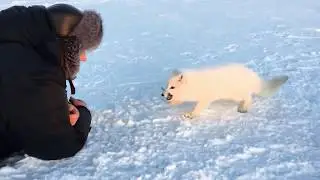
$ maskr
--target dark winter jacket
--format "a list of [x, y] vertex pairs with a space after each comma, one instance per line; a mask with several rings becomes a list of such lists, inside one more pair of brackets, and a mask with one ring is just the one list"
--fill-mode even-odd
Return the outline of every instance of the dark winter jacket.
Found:
[[20, 6], [14, 6], [7, 9], [0, 11], [0, 159], [9, 156], [11, 153], [22, 150], [30, 156], [45, 160], [51, 160], [64, 158], [73, 156], [82, 149], [86, 142], [88, 134], [90, 130], [91, 116], [90, 111], [84, 107], [78, 107], [80, 112], [80, 117], [75, 126], [70, 126], [66, 90], [66, 80], [64, 72], [61, 67], [61, 50], [57, 36], [48, 14], [46, 8], [41, 6], [32, 6], [28, 7]]

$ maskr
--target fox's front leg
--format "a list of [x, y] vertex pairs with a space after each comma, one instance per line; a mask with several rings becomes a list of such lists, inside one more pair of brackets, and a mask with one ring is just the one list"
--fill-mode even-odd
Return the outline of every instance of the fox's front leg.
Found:
[[200, 115], [200, 114], [203, 110], [209, 106], [210, 102], [211, 101], [198, 101], [193, 110], [193, 111], [185, 113], [183, 116], [184, 117], [190, 119], [192, 119]]
[[242, 99], [244, 100], [241, 100], [238, 106], [238, 112], [243, 113], [247, 113], [250, 108], [252, 105], [252, 98], [251, 96], [247, 96]]

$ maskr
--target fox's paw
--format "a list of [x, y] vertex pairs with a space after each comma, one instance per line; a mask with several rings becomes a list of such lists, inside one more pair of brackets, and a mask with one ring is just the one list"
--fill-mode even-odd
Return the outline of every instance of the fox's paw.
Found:
[[239, 103], [237, 111], [240, 113], [247, 113], [248, 112], [248, 108], [243, 100], [241, 103], [240, 101], [240, 105]]
[[192, 112], [187, 112], [183, 114], [183, 117], [186, 119], [192, 119], [196, 117]]

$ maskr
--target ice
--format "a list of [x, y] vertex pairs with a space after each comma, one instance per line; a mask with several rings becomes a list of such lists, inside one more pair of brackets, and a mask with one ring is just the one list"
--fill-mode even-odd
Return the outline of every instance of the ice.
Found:
[[[103, 43], [98, 50], [88, 55], [88, 61], [82, 64], [80, 73], [75, 82], [77, 89], [77, 97], [86, 101], [93, 113], [92, 129], [86, 147], [74, 157], [62, 160], [46, 162], [29, 157], [13, 167], [0, 168], [0, 179], [44, 179], [48, 180], [83, 179], [87, 180], [100, 179], [146, 179], [155, 180], [170, 179], [227, 180], [235, 179], [239, 180], [320, 179], [320, 74], [319, 11], [320, 1], [260, 0], [228, 1], [190, 0], [67, 0], [58, 2], [70, 3], [82, 9], [93, 8], [101, 12], [104, 19], [104, 35]], [[248, 65], [264, 77], [285, 74], [289, 75], [289, 79], [276, 95], [270, 98], [255, 98], [253, 107], [248, 114], [237, 114], [235, 104], [215, 103], [198, 119], [191, 121], [184, 121], [179, 115], [193, 108], [191, 104], [174, 107], [167, 105], [160, 95], [161, 90], [173, 69], [184, 69], [223, 64], [228, 62], [236, 62]], [[58, 1], [43, 0], [15, 1], [1, 0], [0, 9], [13, 5], [36, 4], [50, 5]]]

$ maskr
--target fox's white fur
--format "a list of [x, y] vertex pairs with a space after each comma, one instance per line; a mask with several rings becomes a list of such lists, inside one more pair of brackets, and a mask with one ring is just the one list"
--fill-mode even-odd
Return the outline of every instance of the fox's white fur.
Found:
[[255, 72], [244, 65], [233, 63], [209, 68], [205, 68], [193, 70], [189, 70], [184, 72], [174, 71], [171, 78], [168, 79], [167, 87], [162, 94], [168, 101], [168, 103], [175, 105], [185, 102], [197, 102], [197, 103], [192, 112], [185, 113], [184, 116], [190, 118], [197, 116], [214, 101], [219, 100], [230, 100], [238, 102], [238, 112], [246, 113], [252, 104], [252, 96], [255, 95], [266, 97], [273, 95], [288, 79], [286, 75], [274, 77], [270, 80], [264, 80]]

